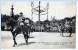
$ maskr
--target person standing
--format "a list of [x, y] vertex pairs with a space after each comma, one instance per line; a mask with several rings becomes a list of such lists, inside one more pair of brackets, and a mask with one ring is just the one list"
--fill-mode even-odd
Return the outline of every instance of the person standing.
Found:
[[61, 30], [60, 37], [62, 33], [62, 36], [65, 36], [63, 35], [64, 31], [64, 26], [60, 23]]

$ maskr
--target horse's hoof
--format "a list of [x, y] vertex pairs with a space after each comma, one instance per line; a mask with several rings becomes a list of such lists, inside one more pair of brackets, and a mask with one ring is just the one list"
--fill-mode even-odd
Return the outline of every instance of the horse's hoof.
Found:
[[26, 42], [26, 46], [28, 44], [27, 40]]
[[25, 44], [28, 45], [28, 43]]
[[15, 45], [12, 46], [15, 47]]
[[17, 43], [14, 44], [17, 45]]
[[70, 34], [69, 37], [71, 37]]

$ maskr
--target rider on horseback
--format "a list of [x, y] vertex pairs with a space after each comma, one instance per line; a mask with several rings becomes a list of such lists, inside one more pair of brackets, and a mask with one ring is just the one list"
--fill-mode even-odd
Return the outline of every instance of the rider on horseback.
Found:
[[26, 43], [27, 43], [29, 36], [28, 37], [29, 28], [28, 30], [29, 22], [28, 20], [27, 22], [25, 17], [24, 17], [22, 12], [21, 11], [20, 16], [17, 21], [18, 21], [19, 25], [18, 27], [22, 28], [20, 29], [22, 30], [26, 33], [23, 35], [25, 35], [27, 39], [26, 38]]
[[[26, 18], [23, 17], [23, 13], [20, 13], [20, 16], [16, 22], [15, 22], [12, 32], [14, 43], [13, 47], [16, 47], [14, 46], [18, 44], [17, 43], [15, 39], [16, 36], [21, 33], [24, 35], [25, 41], [27, 45], [28, 43], [28, 31], [26, 27], [25, 28], [24, 20], [22, 20]], [[14, 21], [11, 22], [14, 23]]]
[[19, 25], [22, 25], [20, 26], [24, 25], [23, 21], [25, 20], [22, 20], [26, 18], [24, 17], [22, 12], [21, 12], [19, 17], [17, 21], [18, 21]]
[[17, 20], [18, 26], [17, 26], [12, 30], [15, 31], [16, 29], [17, 28], [21, 28], [19, 29], [23, 30], [24, 24], [24, 20], [22, 20], [26, 17], [23, 17], [23, 13], [21, 11], [20, 15]]

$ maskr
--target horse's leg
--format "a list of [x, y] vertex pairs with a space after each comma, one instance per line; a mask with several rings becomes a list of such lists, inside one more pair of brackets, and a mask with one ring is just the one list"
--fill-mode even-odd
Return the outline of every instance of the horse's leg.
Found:
[[30, 30], [28, 30], [28, 39], [30, 35]]
[[[15, 40], [15, 45], [17, 45], [17, 42]], [[16, 32], [15, 38], [18, 34]]]
[[30, 35], [30, 29], [31, 29], [29, 25], [28, 30], [28, 39]]
[[63, 32], [60, 32], [60, 37], [62, 33]]
[[63, 33], [62, 31], [62, 36], [64, 36]]
[[27, 31], [23, 30], [23, 33], [26, 44], [27, 44], [27, 40], [26, 33], [25, 32]]
[[71, 34], [73, 33], [70, 33], [69, 37], [71, 37]]
[[60, 35], [61, 37], [63, 33], [61, 29]]
[[28, 29], [26, 32], [26, 44], [28, 44], [28, 37], [29, 39], [28, 33]]
[[16, 33], [12, 33], [13, 37], [14, 43], [13, 47], [15, 47], [15, 42], [16, 44], [15, 40], [15, 36], [14, 38], [15, 34]]
[[14, 43], [13, 47], [15, 47], [16, 44], [17, 46], [16, 40], [15, 42], [15, 38], [17, 34], [13, 33], [12, 32]]

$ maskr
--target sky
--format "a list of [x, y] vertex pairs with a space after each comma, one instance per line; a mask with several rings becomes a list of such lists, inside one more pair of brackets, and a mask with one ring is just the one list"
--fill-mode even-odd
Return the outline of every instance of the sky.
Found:
[[[71, 17], [76, 15], [77, 7], [77, 2], [73, 1], [41, 1], [40, 5], [42, 10], [44, 10], [44, 8], [46, 8], [48, 2], [49, 4], [48, 15], [48, 19], [51, 20], [51, 15], [53, 19], [54, 15], [56, 20], [57, 18], [59, 20], [60, 19], [64, 19], [66, 17]], [[3, 14], [10, 15], [12, 4], [14, 8], [14, 14], [20, 14], [18, 13], [23, 12], [24, 17], [27, 17], [31, 19], [35, 22], [36, 21], [38, 21], [38, 15], [34, 15], [37, 14], [38, 14], [38, 12], [34, 12], [33, 16], [33, 20], [32, 18], [31, 14], [32, 16], [31, 8], [32, 10], [31, 3], [30, 1], [2, 1], [1, 4], [1, 13]], [[47, 14], [45, 15], [40, 15], [40, 20], [43, 21], [47, 19]], [[33, 1], [34, 5], [33, 8], [38, 7], [39, 6], [39, 2], [37, 1]], [[44, 14], [48, 11], [44, 12], [40, 13], [40, 14]]]

